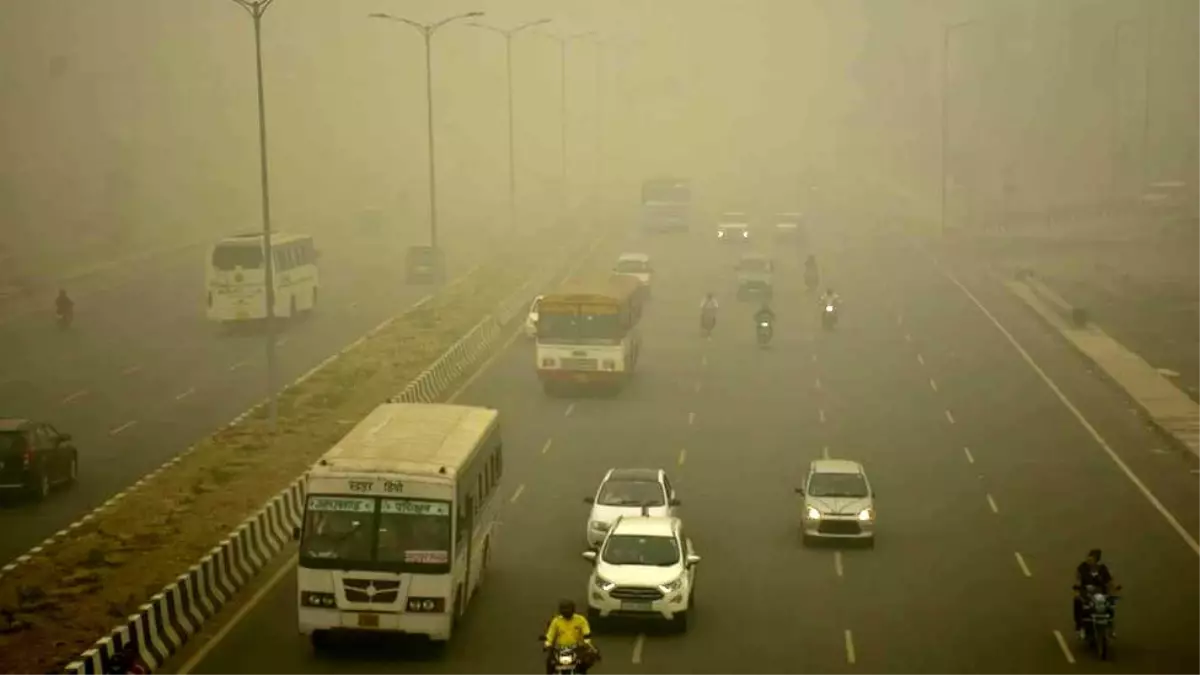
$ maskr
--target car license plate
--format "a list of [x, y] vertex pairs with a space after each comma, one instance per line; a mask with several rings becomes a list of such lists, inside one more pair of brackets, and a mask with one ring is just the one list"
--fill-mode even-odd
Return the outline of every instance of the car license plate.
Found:
[[378, 628], [379, 624], [379, 615], [363, 613], [358, 615], [358, 626], [365, 628]]
[[648, 602], [630, 602], [626, 601], [621, 604], [622, 609], [626, 611], [639, 612], [648, 612], [652, 611], [652, 603]]

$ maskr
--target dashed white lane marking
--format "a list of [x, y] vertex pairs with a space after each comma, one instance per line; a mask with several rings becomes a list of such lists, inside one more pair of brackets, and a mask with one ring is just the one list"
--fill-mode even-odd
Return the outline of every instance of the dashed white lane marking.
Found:
[[950, 410], [946, 408], [945, 412], [945, 416], [950, 424], [955, 424], [955, 419]]
[[970, 290], [944, 268], [934, 258], [933, 263], [954, 285], [958, 287], [991, 322], [1040, 378], [1092, 437], [1101, 448], [1139, 490], [1150, 503], [1194, 552], [1200, 556], [1200, 543], [1191, 534], [1126, 464], [1077, 407], [1071, 402], [1057, 385], [1045, 372], [1017, 340], [975, 296]]
[[276, 346], [281, 347], [283, 346], [288, 342], [289, 338], [287, 337], [281, 337], [276, 340]]
[[815, 363], [818, 359], [817, 355], [815, 353], [811, 355], [811, 361]]
[[819, 409], [819, 421], [823, 423], [826, 421], [826, 417], [825, 412], [823, 409]]
[[525, 489], [525, 483], [518, 486], [510, 500], [510, 503], [515, 503], [523, 493]]
[[911, 335], [906, 333], [904, 336], [905, 341], [911, 343], [912, 340]]
[[546, 454], [550, 449], [552, 445], [553, 438], [548, 438], [543, 445], [541, 451], [542, 454]]
[[898, 314], [896, 318], [896, 321], [897, 325], [903, 325], [903, 315]]
[[1061, 632], [1057, 630], [1053, 630], [1056, 641], [1068, 664], [1075, 664], [1075, 659], [1066, 640]]
[[195, 388], [193, 387], [175, 396], [175, 401], [180, 401], [190, 396], [195, 393]]
[[693, 425], [695, 420], [695, 413], [693, 412], [689, 412], [688, 417], [688, 423], [689, 425]]
[[939, 391], [936, 381], [931, 378], [929, 380], [929, 384], [935, 393]]
[[819, 377], [815, 378], [814, 385], [815, 389], [821, 390], [822, 386], [821, 381]]
[[697, 381], [694, 386], [694, 390], [697, 394], [701, 391], [702, 387], [702, 383], [699, 381]]
[[856, 664], [856, 656], [852, 633], [849, 629], [844, 631], [845, 642], [846, 658], [848, 664]]
[[645, 640], [645, 634], [639, 633], [636, 638], [633, 648], [632, 659], [632, 664], [640, 664], [642, 660], [642, 656]]
[[249, 363], [246, 361], [238, 361], [229, 367], [229, 372], [235, 371], [247, 365]]
[[843, 562], [842, 557], [841, 551], [834, 551], [834, 564], [836, 576], [840, 578], [844, 576]]
[[828, 446], [824, 446], [822, 450], [822, 455], [823, 459], [830, 459], [830, 455], [829, 448]]
[[969, 464], [973, 464], [976, 462], [969, 448], [967, 447], [963, 447], [963, 450]]
[[135, 364], [124, 369], [121, 374], [126, 376], [134, 374], [142, 370], [142, 366]]
[[575, 403], [571, 403], [565, 410], [564, 417], [569, 417], [572, 413], [575, 407]]
[[998, 514], [998, 507], [993, 497], [989, 494], [986, 494], [986, 499], [990, 508], [992, 512]]
[[686, 449], [681, 449], [679, 454], [678, 461], [678, 465], [681, 466], [685, 463], [687, 452], [686, 454]]
[[111, 436], [115, 436], [129, 429], [137, 424], [137, 420], [131, 420], [117, 427], [112, 429], [109, 433]]
[[87, 395], [89, 391], [85, 389], [74, 392], [61, 400], [61, 404], [67, 404], [82, 397]]
[[925, 365], [925, 362], [922, 355], [918, 353], [916, 357], [918, 362], [923, 366]]
[[1032, 574], [1023, 557], [1019, 552], [1014, 552], [1015, 557], [1018, 564], [1023, 574], [1027, 577], [1032, 577]]
[[706, 355], [701, 356], [701, 365], [703, 366], [707, 366], [708, 364], [708, 360]]

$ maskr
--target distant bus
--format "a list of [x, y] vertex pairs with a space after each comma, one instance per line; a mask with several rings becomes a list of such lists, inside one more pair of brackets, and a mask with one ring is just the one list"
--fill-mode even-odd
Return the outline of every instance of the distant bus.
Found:
[[692, 202], [691, 185], [689, 180], [677, 178], [659, 178], [645, 181], [642, 186], [641, 203], [642, 228], [648, 231], [686, 231], [690, 229], [692, 214]]
[[[211, 248], [206, 279], [207, 293], [207, 315], [210, 320], [224, 322], [265, 319], [267, 314], [263, 236], [259, 234], [245, 234], [221, 240]], [[316, 248], [310, 235], [277, 233], [272, 235], [274, 262], [275, 316], [288, 317], [315, 309], [318, 298], [319, 280]]]
[[317, 649], [325, 646], [332, 632], [381, 632], [422, 635], [439, 642], [449, 641], [454, 625], [478, 590], [488, 562], [499, 505], [498, 490], [504, 468], [498, 411], [468, 405], [389, 403], [378, 406], [306, 473], [306, 501], [299, 535], [298, 590], [298, 627]]
[[636, 277], [617, 274], [600, 283], [580, 284], [561, 292], [547, 294], [542, 297], [538, 309], [536, 358], [538, 375], [547, 393], [554, 394], [571, 385], [619, 387], [626, 383], [635, 371], [640, 353], [641, 340], [638, 326], [645, 296], [642, 285]]

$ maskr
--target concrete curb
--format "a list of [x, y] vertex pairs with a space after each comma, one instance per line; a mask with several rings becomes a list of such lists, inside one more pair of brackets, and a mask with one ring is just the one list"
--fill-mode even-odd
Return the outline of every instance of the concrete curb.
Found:
[[[65, 672], [77, 675], [106, 673], [127, 644], [136, 645], [142, 662], [151, 673], [173, 655], [244, 586], [252, 580], [291, 539], [292, 530], [301, 524], [305, 492], [302, 475], [248, 519], [199, 562], [160, 591], [122, 624], [115, 627], [65, 668]], [[500, 340], [508, 323], [523, 314], [526, 300], [521, 294], [532, 288], [548, 286], [571, 272], [576, 265], [569, 265], [564, 269], [552, 269], [526, 282], [454, 344], [389, 402], [433, 402], [449, 391], [479, 363]], [[288, 387], [294, 386], [390, 324], [392, 318], [321, 364]], [[590, 257], [602, 240], [595, 239], [580, 256], [571, 256], [569, 248], [558, 261], [584, 260]], [[237, 418], [232, 425], [262, 407], [261, 403]], [[415, 311], [433, 296], [429, 296], [407, 311]], [[155, 473], [180, 460], [181, 454]]]

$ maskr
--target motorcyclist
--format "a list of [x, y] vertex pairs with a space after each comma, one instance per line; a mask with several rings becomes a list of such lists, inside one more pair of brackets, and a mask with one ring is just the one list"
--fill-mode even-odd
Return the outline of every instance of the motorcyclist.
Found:
[[765, 300], [759, 310], [755, 313], [754, 317], [757, 324], [767, 323], [773, 325], [775, 318], [775, 314], [768, 304]]
[[[1102, 553], [1101, 549], [1092, 549], [1081, 563], [1076, 567], [1075, 574], [1073, 605], [1073, 614], [1076, 630], [1082, 640], [1086, 637], [1085, 626], [1085, 616], [1090, 599], [1087, 594], [1090, 586], [1093, 593], [1102, 593], [1108, 596], [1122, 587], [1116, 583], [1107, 565], [1101, 562]], [[1114, 613], [1112, 603], [1108, 607], [1110, 622], [1110, 634], [1115, 637], [1115, 629], [1112, 622]]]
[[832, 304], [836, 308], [840, 306], [841, 299], [832, 287], [827, 287], [821, 297], [822, 305], [827, 306]]
[[701, 305], [701, 327], [709, 329], [715, 324], [716, 318], [716, 313], [719, 305], [713, 293], [709, 291]]
[[106, 672], [110, 675], [141, 675], [148, 672], [143, 664], [136, 644], [128, 641], [113, 657], [109, 662]]
[[71, 316], [73, 312], [74, 303], [69, 297], [64, 289], [60, 289], [55, 301], [56, 313], [59, 317], [67, 318]]
[[567, 599], [559, 601], [557, 614], [550, 620], [546, 633], [544, 647], [547, 653], [546, 666], [548, 675], [556, 671], [552, 658], [554, 647], [575, 647], [578, 659], [577, 672], [586, 674], [593, 663], [598, 660], [598, 652], [590, 640], [591, 635], [590, 626], [586, 618], [575, 611], [575, 603]]

